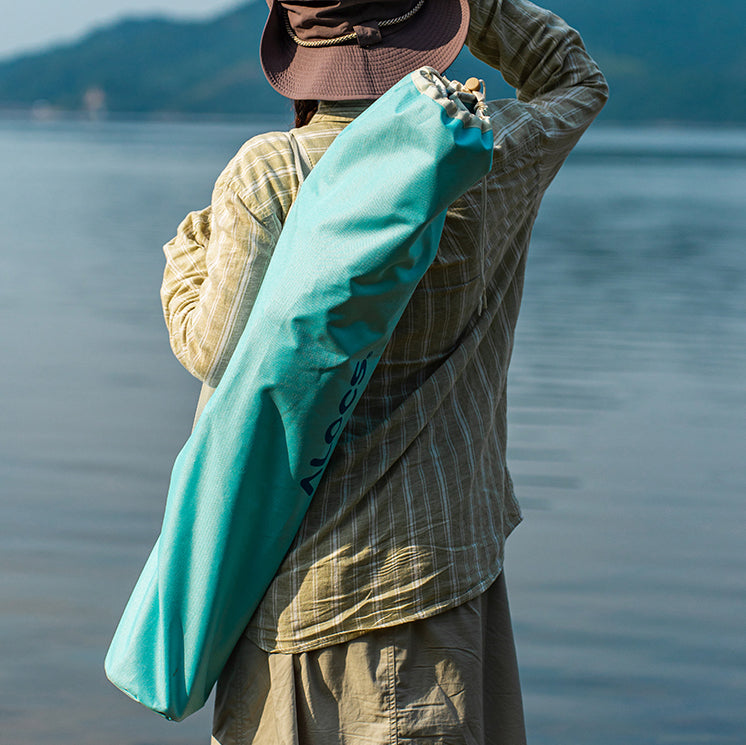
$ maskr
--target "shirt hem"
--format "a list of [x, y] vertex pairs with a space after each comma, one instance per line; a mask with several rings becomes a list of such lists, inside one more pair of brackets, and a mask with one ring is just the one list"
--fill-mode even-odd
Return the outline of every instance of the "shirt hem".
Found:
[[296, 640], [268, 639], [249, 625], [244, 632], [244, 636], [265, 652], [279, 654], [300, 654], [347, 642], [376, 630], [402, 625], [434, 616], [466, 603], [484, 593], [500, 575], [504, 567], [504, 541], [523, 520], [520, 512], [509, 516], [497, 563], [486, 577], [466, 591], [417, 611], [399, 614], [389, 622], [372, 623], [359, 628], [340, 630], [303, 641]]

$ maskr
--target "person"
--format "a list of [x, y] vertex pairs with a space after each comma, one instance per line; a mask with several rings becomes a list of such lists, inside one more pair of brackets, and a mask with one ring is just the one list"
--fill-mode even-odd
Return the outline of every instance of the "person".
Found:
[[303, 179], [344, 127], [409, 71], [428, 64], [443, 73], [465, 44], [517, 90], [517, 98], [487, 103], [495, 140], [491, 173], [449, 208], [437, 257], [418, 286], [338, 444], [294, 542], [217, 683], [213, 744], [275, 743], [312, 745], [423, 742], [513, 745], [525, 742], [522, 702], [503, 569], [505, 539], [522, 519], [506, 464], [506, 379], [522, 292], [530, 234], [542, 196], [577, 141], [608, 98], [606, 82], [575, 31], [554, 14], [524, 0], [272, 0], [261, 44], [262, 66], [271, 85], [296, 103], [296, 129], [255, 136], [240, 149], [216, 182], [210, 207], [188, 215], [168, 245], [161, 299], [174, 353], [186, 368], [204, 383], [198, 411], [219, 381], [251, 310], [285, 219]]

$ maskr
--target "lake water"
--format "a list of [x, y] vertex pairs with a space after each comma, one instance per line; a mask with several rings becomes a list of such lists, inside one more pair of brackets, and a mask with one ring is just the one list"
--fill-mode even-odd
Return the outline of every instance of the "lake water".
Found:
[[[533, 745], [745, 745], [746, 728], [746, 131], [617, 129], [598, 127], [590, 131], [547, 194], [534, 237], [511, 377], [509, 459], [526, 519], [508, 543], [507, 570], [523, 684], [529, 741]], [[105, 680], [101, 663], [120, 611], [157, 533], [172, 461], [189, 431], [198, 386], [171, 356], [157, 298], [163, 261], [160, 248], [186, 212], [208, 203], [213, 179], [244, 139], [266, 126], [153, 123], [42, 123], [0, 122], [0, 338], [3, 396], [0, 411], [0, 742], [40, 745], [196, 745], [209, 741], [210, 712], [206, 710], [180, 724], [169, 723], [127, 699]]]

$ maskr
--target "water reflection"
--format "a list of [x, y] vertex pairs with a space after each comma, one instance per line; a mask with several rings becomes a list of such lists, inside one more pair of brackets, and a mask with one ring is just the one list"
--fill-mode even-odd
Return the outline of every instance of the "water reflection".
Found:
[[534, 743], [742, 743], [746, 725], [739, 699], [746, 688], [746, 651], [742, 631], [746, 619], [745, 564], [738, 537], [744, 525], [746, 364], [746, 255], [742, 249], [746, 232], [746, 139], [739, 135], [734, 158], [724, 157], [733, 142], [712, 135], [707, 152], [681, 153], [690, 135], [675, 136], [661, 157], [659, 136], [634, 133], [619, 140], [601, 130], [563, 172], [545, 201], [536, 230], [512, 372], [510, 461], [527, 519], [509, 546], [509, 570], [527, 704], [530, 740]]

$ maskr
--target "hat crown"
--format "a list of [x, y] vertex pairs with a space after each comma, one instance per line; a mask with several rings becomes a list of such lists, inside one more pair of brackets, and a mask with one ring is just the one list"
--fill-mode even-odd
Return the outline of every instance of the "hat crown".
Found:
[[468, 31], [470, 15], [468, 0], [269, 0], [269, 14], [262, 37], [260, 54], [263, 70], [270, 84], [284, 96], [295, 99], [340, 100], [377, 98], [408, 73], [427, 65], [442, 73], [453, 61], [463, 46]]
[[407, 14], [418, 4], [418, 0], [377, 0], [373, 2], [365, 0], [278, 0], [279, 4], [286, 15], [287, 21], [294, 35], [303, 41], [326, 40], [334, 39], [352, 33], [357, 26], [394, 20]]

